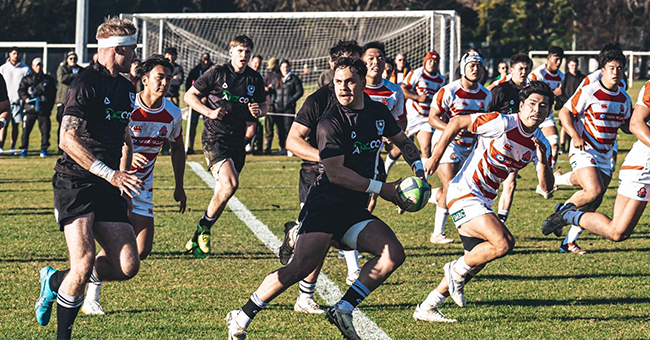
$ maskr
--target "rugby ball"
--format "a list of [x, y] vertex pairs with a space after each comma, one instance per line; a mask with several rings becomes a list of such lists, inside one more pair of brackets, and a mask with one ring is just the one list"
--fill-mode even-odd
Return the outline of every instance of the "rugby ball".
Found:
[[405, 206], [405, 211], [411, 212], [415, 212], [420, 210], [426, 206], [431, 195], [431, 189], [428, 183], [414, 176], [404, 179], [397, 188], [398, 194], [403, 201]]

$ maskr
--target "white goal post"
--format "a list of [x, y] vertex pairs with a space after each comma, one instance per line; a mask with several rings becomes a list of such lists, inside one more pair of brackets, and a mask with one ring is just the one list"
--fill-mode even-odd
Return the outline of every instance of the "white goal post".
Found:
[[209, 52], [214, 63], [228, 62], [229, 41], [235, 36], [246, 33], [256, 43], [253, 53], [262, 55], [264, 59], [261, 71], [266, 72], [266, 61], [272, 57], [290, 60], [295, 73], [300, 76], [306, 86], [316, 83], [319, 75], [328, 68], [329, 48], [339, 40], [355, 39], [362, 45], [371, 41], [382, 41], [386, 46], [387, 57], [400, 53], [405, 53], [412, 68], [420, 67], [425, 53], [431, 50], [437, 50], [441, 57], [441, 71], [451, 82], [460, 56], [460, 16], [454, 11], [381, 11], [377, 12], [303, 12], [281, 13], [192, 13], [146, 14], [142, 13], [122, 14], [121, 17], [133, 19], [139, 28], [138, 38], [142, 45], [139, 55], [145, 58], [154, 53], [162, 53], [166, 47], [175, 47], [178, 51], [178, 63], [183, 66], [186, 74], [198, 64], [201, 53]]

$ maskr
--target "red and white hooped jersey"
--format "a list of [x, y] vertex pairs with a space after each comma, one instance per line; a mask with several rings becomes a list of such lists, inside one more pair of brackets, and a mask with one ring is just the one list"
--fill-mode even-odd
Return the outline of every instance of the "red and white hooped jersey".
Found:
[[[619, 179], [626, 181], [640, 182], [641, 183], [650, 184], [650, 147], [639, 140], [637, 140], [626, 157], [620, 171]], [[650, 80], [643, 85], [640, 91], [636, 105], [641, 105], [650, 109]]]
[[[583, 87], [592, 83], [600, 81], [602, 78], [602, 73], [599, 69], [595, 71], [586, 76], [583, 79], [579, 85], [578, 88], [579, 89]], [[619, 83], [618, 85], [622, 90], [626, 90], [627, 86], [626, 82], [623, 78]]]
[[624, 91], [619, 88], [614, 92], [608, 90], [601, 86], [601, 82], [594, 82], [578, 90], [564, 105], [580, 122], [575, 124], [576, 132], [580, 134], [590, 146], [602, 153], [609, 152], [614, 145], [619, 127], [630, 119], [632, 106], [630, 96]]
[[131, 115], [131, 120], [129, 127], [133, 143], [134, 153], [141, 153], [147, 158], [148, 162], [143, 168], [139, 169], [136, 174], [140, 179], [145, 180], [152, 174], [157, 156], [164, 142], [167, 140], [174, 142], [182, 137], [182, 119], [181, 110], [166, 98], [163, 98], [163, 103], [159, 109], [150, 109], [145, 107], [142, 103], [140, 97], [141, 92], [136, 95], [135, 108]]
[[538, 160], [535, 145], [531, 138], [538, 136], [534, 133], [525, 133], [518, 115], [504, 115], [497, 112], [471, 115], [472, 123], [469, 130], [478, 135], [481, 140], [452, 182], [459, 189], [460, 197], [448, 197], [448, 208], [457, 200], [470, 196], [475, 196], [485, 200], [488, 206], [492, 206], [493, 201], [497, 196], [500, 183], [504, 181], [510, 173], [523, 168], [532, 162], [538, 167], [544, 166]]
[[[435, 106], [439, 112], [446, 114], [443, 120], [448, 121], [452, 118], [461, 115], [480, 113], [485, 113], [488, 107], [492, 97], [491, 92], [481, 84], [474, 90], [468, 90], [463, 88], [461, 84], [461, 80], [457, 80], [445, 86], [437, 92], [432, 101], [432, 106]], [[465, 147], [469, 147], [473, 145], [476, 139], [475, 135], [469, 132], [464, 132], [461, 137], [456, 137], [455, 142], [460, 145]]]
[[368, 83], [363, 91], [368, 94], [373, 101], [380, 102], [387, 106], [387, 107], [397, 122], [405, 118], [406, 119], [404, 95], [400, 86], [382, 78], [382, 83], [376, 86], [369, 85]]
[[432, 75], [425, 71], [423, 67], [420, 67], [410, 72], [402, 82], [408, 90], [414, 91], [417, 95], [426, 94], [428, 99], [422, 103], [409, 99], [406, 102], [406, 108], [408, 116], [417, 115], [428, 117], [430, 109], [430, 99], [442, 88], [446, 81], [445, 77], [439, 73]]
[[547, 70], [545, 64], [540, 66], [531, 72], [528, 77], [528, 81], [543, 81], [553, 90], [561, 86], [563, 81], [565, 77], [564, 73], [559, 70], [554, 74]]

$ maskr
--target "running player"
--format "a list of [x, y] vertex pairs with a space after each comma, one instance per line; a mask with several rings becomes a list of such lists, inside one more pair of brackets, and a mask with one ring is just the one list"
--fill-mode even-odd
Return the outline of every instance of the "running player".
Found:
[[[441, 133], [446, 127], [448, 121], [456, 116], [482, 112], [486, 112], [491, 100], [491, 93], [480, 83], [481, 75], [484, 71], [483, 58], [478, 52], [471, 51], [464, 54], [460, 61], [461, 78], [447, 85], [437, 92], [431, 105], [431, 113], [428, 120], [428, 128], [434, 127], [437, 131], [433, 141], [437, 141]], [[431, 235], [430, 242], [435, 243], [452, 243], [453, 239], [446, 237], [444, 233], [448, 216], [446, 196], [449, 184], [456, 175], [467, 159], [475, 145], [476, 135], [463, 130], [460, 135], [451, 144], [447, 146], [438, 168], [437, 174], [442, 184], [442, 188], [432, 189], [430, 202], [436, 202], [437, 204], [434, 222], [434, 230]]]
[[619, 175], [619, 185], [612, 220], [602, 213], [577, 211], [571, 207], [562, 209], [545, 220], [542, 230], [543, 234], [547, 235], [569, 224], [577, 225], [609, 240], [619, 242], [628, 239], [636, 226], [650, 198], [650, 167], [648, 163], [650, 156], [650, 127], [647, 123], [650, 119], [650, 81], [645, 83], [639, 94], [635, 108], [630, 120], [630, 130], [638, 139], [625, 159]]
[[231, 311], [226, 318], [230, 339], [245, 339], [247, 327], [255, 316], [275, 297], [310, 273], [321, 263], [333, 240], [341, 246], [368, 252], [376, 256], [363, 266], [361, 274], [338, 303], [326, 310], [330, 322], [336, 325], [346, 339], [359, 339], [352, 322], [352, 311], [402, 264], [405, 258], [403, 247], [389, 226], [371, 214], [367, 209], [368, 193], [377, 193], [383, 198], [403, 208], [403, 203], [395, 189], [396, 183], [383, 183], [374, 179], [382, 137], [388, 137], [403, 150], [405, 159], [412, 165], [418, 177], [424, 178], [424, 173], [416, 146], [400, 129], [385, 105], [367, 99], [364, 95], [366, 68], [362, 61], [349, 58], [341, 58], [335, 64], [334, 82], [336, 101], [326, 111], [317, 128], [317, 137], [321, 162], [320, 174], [316, 183], [311, 189], [300, 215], [300, 237], [297, 242], [295, 255], [289, 264], [269, 274], [242, 309]]
[[[180, 203], [179, 213], [184, 213], [186, 205], [186, 197], [183, 186], [183, 180], [185, 164], [185, 154], [182, 136], [182, 117], [180, 109], [171, 102], [165, 95], [171, 83], [173, 68], [172, 64], [161, 55], [153, 55], [136, 68], [137, 77], [142, 81], [143, 91], [137, 94], [135, 104], [135, 109], [132, 113], [129, 125], [130, 133], [133, 140], [133, 165], [130, 170], [137, 170], [136, 174], [139, 179], [143, 181], [144, 187], [141, 193], [133, 198], [133, 208], [130, 218], [136, 237], [140, 260], [144, 260], [151, 252], [154, 233], [153, 174], [155, 163], [163, 142], [168, 139], [171, 144], [171, 157], [175, 180], [174, 199]], [[91, 279], [81, 311], [86, 314], [97, 315], [105, 314], [99, 302], [100, 293], [102, 282], [95, 282]], [[124, 163], [123, 168], [130, 167]]]
[[[299, 197], [301, 209], [303, 207], [311, 187], [315, 183], [319, 173], [319, 157], [316, 132], [318, 123], [327, 109], [336, 99], [334, 95], [334, 84], [330, 82], [307, 97], [301, 108], [297, 114], [288, 134], [287, 141], [287, 149], [303, 160], [301, 165], [299, 185]], [[300, 294], [294, 306], [294, 311], [309, 313], [321, 313], [325, 311], [314, 301], [314, 293], [318, 276], [323, 262], [311, 273], [301, 280], [299, 284]], [[292, 255], [297, 237], [299, 225], [295, 221], [285, 222], [285, 238], [279, 250], [280, 262], [284, 265], [288, 264]], [[335, 63], [337, 59], [349, 57], [359, 59], [362, 51], [356, 40], [338, 41], [330, 50], [330, 59]], [[348, 270], [346, 282], [349, 286], [358, 278], [360, 271], [356, 250], [343, 251]]]
[[[462, 129], [466, 129], [478, 135], [481, 140], [449, 187], [448, 199], [450, 212], [457, 227], [462, 241], [465, 255], [444, 265], [444, 277], [440, 283], [416, 309], [413, 316], [417, 320], [430, 321], [456, 322], [447, 318], [437, 309], [449, 295], [461, 307], [465, 307], [464, 285], [488, 263], [506, 255], [514, 248], [515, 239], [508, 229], [498, 218], [491, 209], [500, 182], [506, 179], [509, 173], [522, 169], [531, 162], [535, 164], [539, 183], [542, 188], [551, 188], [553, 184], [553, 176], [548, 161], [546, 146], [534, 137], [534, 133], [549, 113], [554, 96], [548, 85], [539, 81], [534, 81], [520, 91], [519, 113], [515, 115], [503, 115], [496, 112], [481, 114], [460, 115], [449, 122], [438, 143], [443, 146], [449, 145]], [[427, 173], [432, 175], [441, 160], [445, 149], [436, 147], [433, 156], [425, 166]]]
[[[56, 163], [52, 181], [54, 194], [55, 216], [60, 229], [65, 235], [70, 258], [70, 269], [62, 271], [47, 267], [40, 269], [41, 291], [35, 306], [37, 322], [44, 326], [49, 323], [54, 300], [57, 300], [57, 339], [70, 339], [74, 321], [84, 300], [84, 291], [89, 278], [95, 281], [123, 281], [134, 277], [139, 270], [140, 262], [135, 236], [128, 216], [130, 201], [127, 197], [140, 193], [142, 181], [136, 177], [135, 171], [118, 171], [123, 146], [132, 149], [128, 126], [135, 103], [135, 88], [129, 80], [121, 76], [119, 72], [129, 72], [132, 59], [136, 57], [136, 27], [129, 21], [109, 17], [98, 27], [96, 35], [98, 42], [98, 60], [76, 79], [70, 86], [64, 108], [60, 140], [60, 147], [65, 153]], [[102, 246], [102, 251], [95, 258], [95, 240]], [[130, 150], [126, 164], [130, 163]]]
[[[406, 77], [400, 85], [402, 88], [406, 102], [407, 119], [408, 123], [405, 132], [411, 138], [416, 135], [422, 153], [421, 157], [425, 160], [429, 158], [431, 154], [431, 140], [433, 132], [427, 121], [429, 115], [432, 97], [444, 86], [446, 79], [439, 72], [439, 54], [435, 51], [430, 51], [425, 54], [422, 66], [408, 73]], [[385, 165], [387, 174], [400, 155], [397, 150], [388, 154]]]
[[[245, 134], [247, 121], [254, 121], [267, 113], [266, 95], [262, 78], [259, 73], [249, 68], [247, 64], [251, 57], [254, 42], [244, 34], [234, 38], [230, 43], [230, 62], [211, 68], [195, 81], [184, 97], [185, 102], [194, 110], [205, 116], [205, 127], [202, 134], [203, 151], [208, 163], [208, 168], [213, 174], [216, 181], [214, 194], [203, 216], [198, 222], [196, 231], [186, 246], [186, 250], [198, 257], [203, 257], [211, 251], [210, 240], [210, 230], [222, 213], [228, 201], [235, 193], [239, 184], [239, 175], [245, 163]], [[208, 96], [205, 105], [201, 98]]]
[[[546, 82], [552, 89], [555, 96], [560, 96], [562, 93], [562, 83], [564, 79], [564, 73], [559, 70], [564, 56], [564, 51], [561, 47], [555, 46], [550, 46], [548, 50], [547, 59], [546, 63], [533, 70], [528, 77], [531, 82], [537, 80]], [[557, 160], [559, 148], [558, 142], [559, 138], [558, 133], [551, 105], [551, 111], [546, 121], [541, 124], [540, 127], [550, 144], [553, 158], [551, 165], [553, 168]], [[551, 198], [538, 187], [537, 192], [547, 198]]]
[[[383, 103], [390, 111], [402, 130], [406, 129], [407, 122], [406, 115], [404, 111], [404, 95], [401, 87], [389, 81], [382, 78], [383, 71], [386, 65], [384, 44], [379, 42], [371, 42], [363, 46], [363, 51], [362, 58], [368, 70], [366, 77], [366, 85], [364, 92], [369, 95], [372, 100]], [[396, 154], [398, 158], [400, 154], [399, 149], [388, 143], [383, 143], [388, 151], [387, 161], [391, 154]], [[386, 180], [385, 166], [381, 163], [377, 171], [377, 179], [384, 181]], [[371, 195], [368, 210], [373, 211], [377, 201], [377, 195]]]
[[[556, 210], [572, 209], [576, 207], [583, 211], [594, 212], [599, 207], [613, 172], [611, 161], [615, 140], [619, 127], [624, 132], [629, 133], [628, 125], [631, 114], [631, 100], [627, 93], [618, 86], [626, 63], [626, 58], [620, 50], [612, 50], [605, 53], [600, 60], [601, 80], [580, 88], [564, 106], [560, 112], [560, 117], [562, 124], [572, 139], [572, 144], [570, 148], [569, 157], [575, 178], [582, 189], [574, 194], [564, 205], [559, 204]], [[583, 229], [577, 227], [570, 229], [560, 247], [560, 252], [565, 253], [586, 254], [585, 250], [580, 248], [576, 242]], [[576, 123], [575, 117], [579, 119]]]

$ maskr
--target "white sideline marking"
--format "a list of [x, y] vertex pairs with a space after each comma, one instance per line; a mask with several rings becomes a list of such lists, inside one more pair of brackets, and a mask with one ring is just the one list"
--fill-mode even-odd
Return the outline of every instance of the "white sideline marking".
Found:
[[[228, 206], [249, 228], [274, 254], [278, 254], [282, 241], [277, 237], [260, 221], [234, 196], [228, 201]], [[390, 337], [362, 312], [357, 309], [353, 312], [355, 328], [362, 339], [390, 339]], [[328, 305], [332, 305], [339, 301], [343, 294], [339, 288], [323, 273], [321, 272], [318, 279], [316, 289]], [[192, 169], [210, 188], [214, 189], [215, 181], [213, 177], [198, 162], [187, 162]]]

